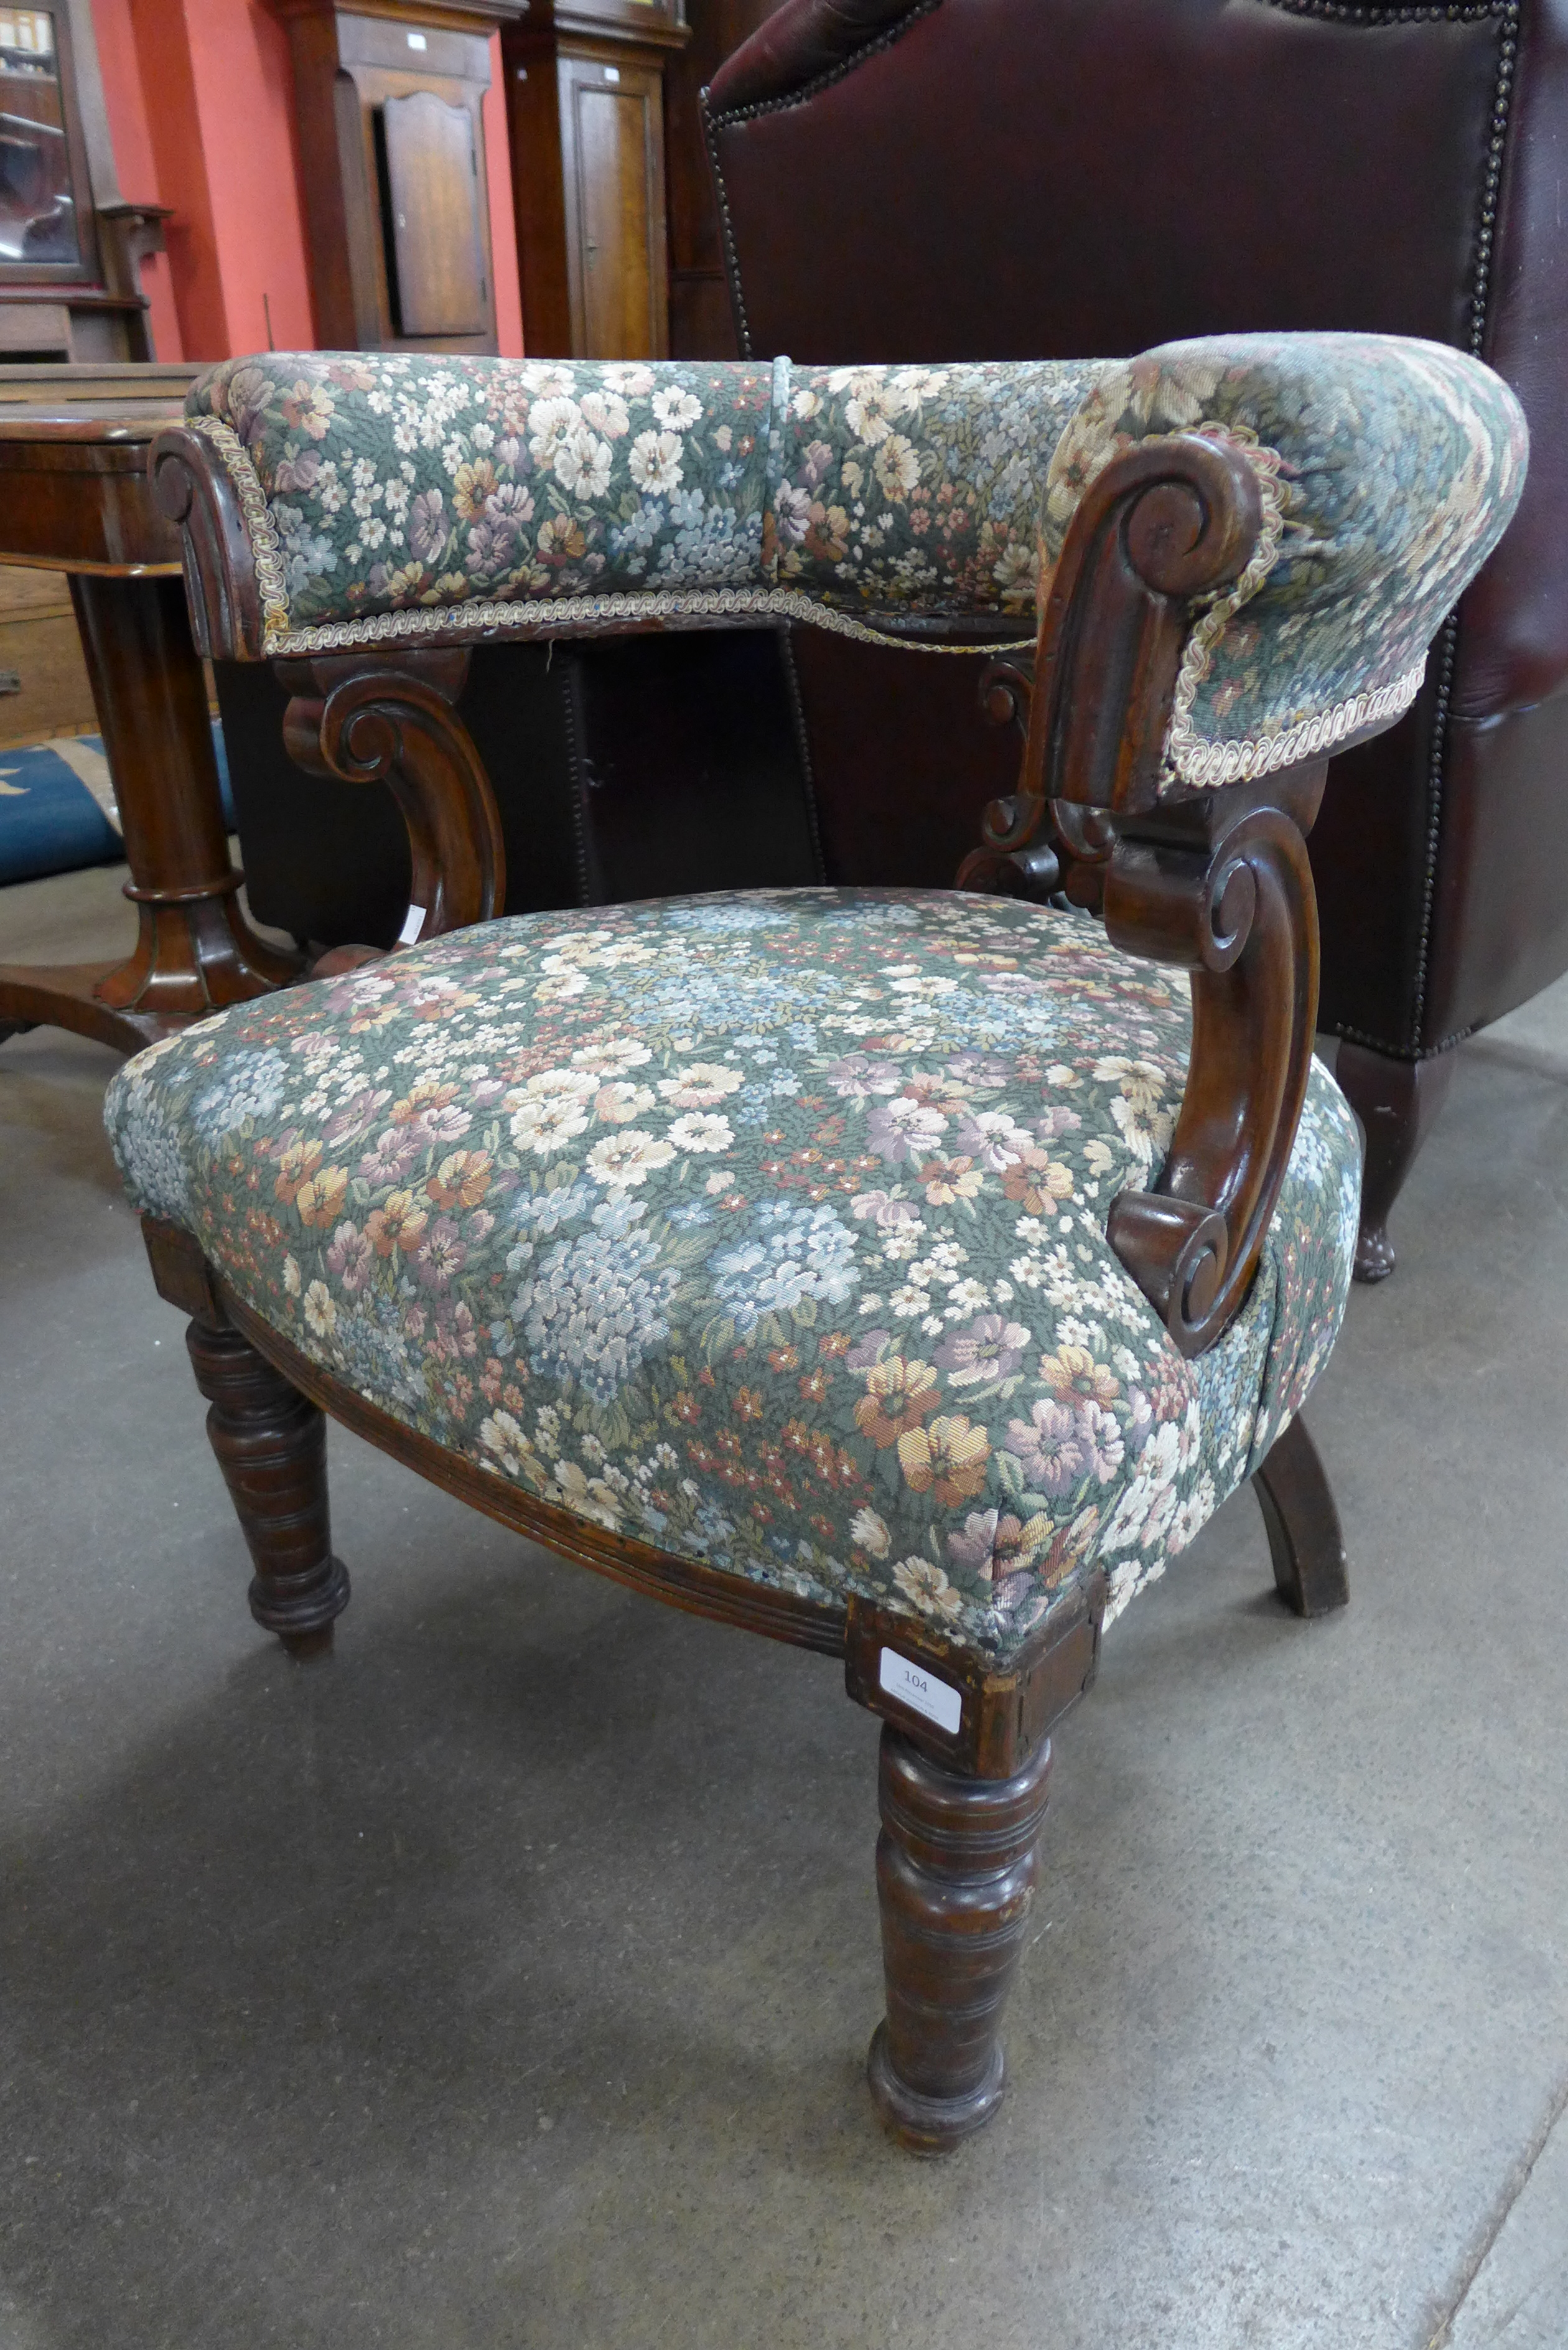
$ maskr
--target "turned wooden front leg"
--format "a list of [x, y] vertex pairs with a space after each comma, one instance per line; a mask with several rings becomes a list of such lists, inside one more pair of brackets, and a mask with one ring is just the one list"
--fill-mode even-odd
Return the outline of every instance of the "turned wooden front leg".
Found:
[[1000, 1782], [960, 1776], [929, 1761], [895, 1728], [886, 1726], [880, 1742], [879, 1803], [883, 1824], [877, 1859], [888, 2014], [873, 2037], [867, 2066], [872, 2094], [886, 2125], [904, 2146], [925, 2155], [948, 2152], [990, 2120], [1003, 2093], [1004, 2065], [999, 2025], [1019, 1959], [1038, 1871], [1037, 1846], [1046, 1806], [1051, 1749], [1044, 1741], [1020, 1774]]
[[199, 1387], [210, 1402], [207, 1432], [230, 1492], [256, 1570], [248, 1596], [252, 1615], [298, 1659], [319, 1652], [331, 1645], [333, 1622], [349, 1598], [348, 1573], [331, 1550], [326, 1464], [326, 1424], [323, 1415], [237, 1331], [196, 1318], [188, 1326], [187, 1343]]

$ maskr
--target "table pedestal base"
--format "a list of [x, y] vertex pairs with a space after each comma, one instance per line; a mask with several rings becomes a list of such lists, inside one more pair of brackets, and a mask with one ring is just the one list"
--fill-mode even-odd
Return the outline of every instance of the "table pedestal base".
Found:
[[203, 674], [192, 641], [180, 577], [73, 575], [71, 588], [107, 755], [117, 795], [131, 878], [124, 892], [137, 906], [140, 930], [134, 951], [119, 964], [0, 965], [0, 1037], [39, 1024], [63, 1026], [131, 1052], [229, 1004], [260, 995], [303, 976], [305, 958], [270, 946], [253, 932], [236, 900], [242, 877], [229, 862]]

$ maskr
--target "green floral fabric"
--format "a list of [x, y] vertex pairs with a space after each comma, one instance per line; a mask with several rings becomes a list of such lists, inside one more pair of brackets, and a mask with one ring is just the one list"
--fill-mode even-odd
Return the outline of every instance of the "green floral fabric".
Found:
[[1206, 1357], [1184, 1361], [1104, 1238], [1110, 1201], [1158, 1171], [1185, 1077], [1190, 1027], [1184, 983], [1118, 953], [1087, 919], [977, 895], [807, 889], [514, 918], [455, 933], [358, 972], [235, 1007], [137, 1055], [109, 1089], [108, 1129], [136, 1206], [185, 1225], [242, 1296], [308, 1356], [410, 1426], [526, 1490], [602, 1524], [759, 1583], [835, 1600], [856, 1590], [932, 1617], [990, 1656], [1004, 1656], [1078, 1580], [1103, 1568], [1114, 1614], [1189, 1541], [1298, 1409], [1332, 1346], [1346, 1297], [1360, 1189], [1356, 1128], [1331, 1078], [1318, 1066], [1261, 1271], [1241, 1316]]
[[1264, 501], [1264, 537], [1242, 583], [1201, 616], [1187, 650], [1169, 742], [1168, 787], [1212, 785], [1303, 758], [1394, 716], [1415, 694], [1428, 640], [1507, 524], [1523, 479], [1526, 432], [1516, 401], [1490, 369], [1444, 347], [1386, 338], [1327, 335], [1225, 338], [1165, 347], [1134, 360], [826, 368], [760, 363], [531, 362], [402, 354], [271, 354], [228, 362], [194, 384], [187, 406], [234, 477], [262, 583], [267, 652], [316, 651], [421, 635], [589, 626], [657, 608], [669, 618], [790, 616], [843, 629], [1030, 616], [1083, 490], [1112, 455], [1142, 437], [1187, 431], [1228, 440], [1254, 465]]

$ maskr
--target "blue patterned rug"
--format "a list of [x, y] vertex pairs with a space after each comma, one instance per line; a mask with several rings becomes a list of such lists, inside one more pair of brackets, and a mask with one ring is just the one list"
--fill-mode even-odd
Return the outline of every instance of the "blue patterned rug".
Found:
[[[118, 810], [100, 736], [89, 733], [0, 752], [0, 885], [122, 859], [124, 854]], [[213, 735], [226, 826], [233, 830], [234, 819], [222, 733], [214, 721]]]

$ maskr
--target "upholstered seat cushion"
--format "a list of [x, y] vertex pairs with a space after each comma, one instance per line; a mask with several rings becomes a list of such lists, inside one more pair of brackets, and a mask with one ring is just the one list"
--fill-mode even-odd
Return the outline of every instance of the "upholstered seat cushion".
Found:
[[1184, 1079], [1190, 1029], [1184, 982], [1119, 954], [1086, 919], [983, 896], [822, 889], [709, 897], [513, 919], [459, 932], [352, 973], [234, 1008], [136, 1057], [109, 1089], [108, 1128], [137, 1206], [187, 1226], [237, 1294], [302, 1351], [400, 1419], [535, 1494], [630, 1535], [763, 1584], [829, 1597], [859, 1590], [926, 1613], [991, 1655], [1006, 1655], [1074, 1580], [1104, 1570], [1114, 1612], [1189, 1541], [1297, 1409], [1329, 1351], [1347, 1291], [1360, 1179], [1356, 1129], [1331, 1078], [1316, 1065], [1288, 1177], [1252, 1295], [1220, 1345], [1184, 1361], [1104, 1238], [1111, 1199], [1157, 1173]]

